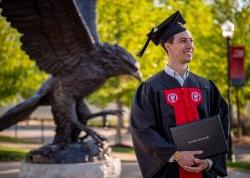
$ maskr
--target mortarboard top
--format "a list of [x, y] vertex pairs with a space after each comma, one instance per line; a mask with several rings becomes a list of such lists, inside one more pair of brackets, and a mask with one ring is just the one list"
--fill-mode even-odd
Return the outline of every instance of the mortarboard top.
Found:
[[160, 43], [164, 43], [170, 38], [176, 34], [180, 33], [186, 30], [185, 26], [184, 28], [185, 21], [179, 11], [176, 12], [170, 16], [159, 25], [156, 27], [152, 28], [152, 30], [147, 35], [148, 38], [143, 48], [138, 52], [137, 56], [141, 57], [145, 51], [150, 41], [151, 40], [157, 47]]

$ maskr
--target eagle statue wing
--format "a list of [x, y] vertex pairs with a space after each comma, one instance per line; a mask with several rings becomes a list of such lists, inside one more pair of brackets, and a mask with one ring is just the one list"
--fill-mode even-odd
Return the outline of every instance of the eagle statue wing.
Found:
[[96, 18], [95, 10], [96, 6], [96, 0], [20, 0], [1, 0], [0, 5], [2, 9], [2, 15], [5, 16], [10, 23], [12, 27], [16, 28], [21, 34], [22, 49], [29, 55], [31, 59], [36, 61], [36, 63], [40, 69], [52, 74], [52, 75], [56, 75], [65, 70], [74, 70], [74, 68], [81, 60], [80, 56], [91, 52], [95, 47], [96, 43], [98, 43], [98, 39], [95, 22]]

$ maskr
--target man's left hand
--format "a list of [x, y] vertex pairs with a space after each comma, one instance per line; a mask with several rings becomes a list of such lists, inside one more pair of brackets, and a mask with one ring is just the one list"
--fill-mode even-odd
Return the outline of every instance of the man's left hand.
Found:
[[195, 166], [184, 166], [184, 169], [189, 172], [199, 173], [208, 168], [209, 166], [208, 160], [204, 160], [198, 159], [196, 157], [195, 162]]

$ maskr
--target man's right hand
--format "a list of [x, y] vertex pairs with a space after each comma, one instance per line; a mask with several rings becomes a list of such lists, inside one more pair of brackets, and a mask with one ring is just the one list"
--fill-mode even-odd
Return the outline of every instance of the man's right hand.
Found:
[[186, 168], [183, 166], [191, 166], [195, 165], [195, 155], [198, 155], [203, 153], [203, 151], [181, 151], [181, 159], [176, 162], [184, 169]]

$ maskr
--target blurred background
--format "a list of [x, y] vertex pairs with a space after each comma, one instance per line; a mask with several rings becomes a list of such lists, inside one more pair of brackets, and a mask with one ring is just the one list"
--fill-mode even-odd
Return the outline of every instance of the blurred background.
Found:
[[[231, 105], [231, 133], [235, 150], [237, 164], [233, 163], [235, 159], [228, 163], [232, 167], [236, 167], [250, 170], [250, 55], [250, 0], [127, 0], [98, 0], [98, 30], [100, 39], [104, 42], [117, 43], [128, 50], [133, 56], [143, 46], [146, 40], [146, 34], [156, 25], [177, 10], [181, 12], [186, 21], [186, 25], [194, 38], [195, 50], [194, 56], [190, 66], [191, 71], [215, 82], [222, 94]], [[0, 16], [0, 115], [4, 113], [8, 108], [33, 95], [38, 88], [48, 75], [38, 69], [34, 62], [21, 50], [20, 34], [7, 23], [4, 17]], [[88, 123], [109, 137], [114, 146], [114, 150], [122, 159], [135, 160], [129, 130], [129, 122], [130, 108], [133, 95], [139, 84], [133, 77], [122, 76], [120, 77], [112, 78], [99, 90], [87, 99], [89, 105], [93, 112], [106, 108], [117, 108], [126, 110], [124, 115], [118, 118], [110, 116], [105, 120], [98, 118]], [[31, 115], [30, 119], [0, 133], [0, 161], [22, 160], [22, 152], [18, 155], [17, 151], [26, 152], [39, 144], [49, 143], [54, 133], [54, 126], [49, 107], [41, 107]], [[137, 59], [140, 64], [144, 80], [163, 69], [167, 61], [164, 51], [159, 47], [150, 44], [143, 57]], [[24, 144], [23, 148], [19, 144]], [[12, 153], [5, 151], [13, 151]]]

